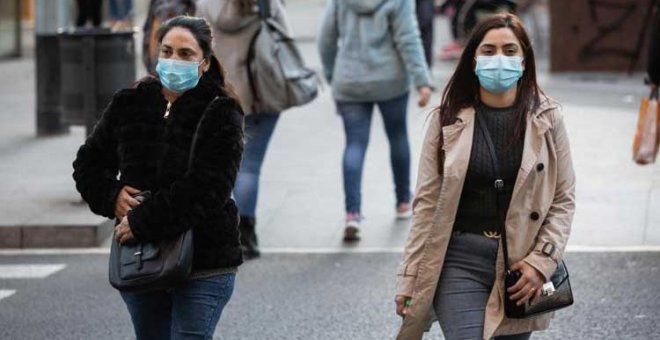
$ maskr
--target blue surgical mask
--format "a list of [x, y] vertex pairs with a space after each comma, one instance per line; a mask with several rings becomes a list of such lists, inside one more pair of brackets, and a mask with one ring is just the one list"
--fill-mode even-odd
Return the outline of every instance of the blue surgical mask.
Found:
[[186, 61], [171, 59], [159, 58], [156, 70], [163, 86], [172, 91], [182, 93], [195, 87], [199, 80], [198, 66], [203, 62], [190, 61]]
[[522, 57], [514, 56], [495, 55], [493, 56], [477, 56], [475, 72], [482, 87], [492, 93], [502, 93], [513, 87], [521, 77], [523, 73]]

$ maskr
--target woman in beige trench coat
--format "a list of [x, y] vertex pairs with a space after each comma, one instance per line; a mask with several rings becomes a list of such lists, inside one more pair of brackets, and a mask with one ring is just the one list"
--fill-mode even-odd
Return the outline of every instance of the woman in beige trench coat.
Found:
[[509, 14], [499, 14], [483, 21], [475, 30], [444, 92], [441, 105], [431, 116], [421, 155], [416, 195], [413, 201], [413, 223], [398, 273], [399, 281], [396, 299], [397, 313], [404, 317], [397, 339], [421, 339], [429, 321], [437, 316], [447, 340], [464, 339], [528, 339], [532, 331], [546, 329], [549, 325], [551, 313], [525, 319], [507, 319], [504, 313], [504, 262], [496, 227], [498, 212], [493, 189], [494, 169], [484, 131], [475, 124], [484, 124], [492, 138], [504, 183], [506, 203], [504, 210], [510, 263], [513, 270], [521, 271], [522, 277], [511, 289], [512, 298], [521, 304], [540, 296], [543, 283], [548, 281], [562, 257], [568, 238], [575, 206], [575, 179], [567, 136], [559, 106], [544, 95], [537, 85], [533, 50], [524, 28], [516, 16]]

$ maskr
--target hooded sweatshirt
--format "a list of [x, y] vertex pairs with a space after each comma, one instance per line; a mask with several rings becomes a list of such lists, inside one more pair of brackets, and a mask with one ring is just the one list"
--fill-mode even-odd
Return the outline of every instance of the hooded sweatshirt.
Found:
[[[206, 19], [212, 27], [214, 39], [213, 51], [224, 68], [227, 82], [232, 86], [234, 91], [239, 97], [241, 106], [246, 115], [252, 114], [253, 96], [249, 84], [247, 70], [247, 60], [250, 43], [261, 27], [261, 23], [255, 1], [255, 5], [250, 13], [244, 14], [240, 12], [239, 2], [245, 0], [198, 0], [196, 15]], [[289, 28], [285, 16], [281, 0], [271, 0], [271, 16], [289, 33]]]
[[410, 87], [430, 86], [430, 77], [426, 63], [415, 13], [414, 0], [329, 0], [319, 37], [318, 46], [326, 79], [331, 84], [334, 98], [338, 101], [384, 101], [401, 95], [409, 91]]

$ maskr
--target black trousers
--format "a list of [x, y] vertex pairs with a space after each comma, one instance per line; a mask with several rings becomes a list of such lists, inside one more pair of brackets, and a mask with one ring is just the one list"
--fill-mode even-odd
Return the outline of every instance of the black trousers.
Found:
[[81, 27], [85, 25], [88, 20], [92, 20], [93, 26], [97, 27], [101, 25], [101, 17], [103, 0], [77, 0], [78, 8], [78, 16], [76, 22], [76, 26]]
[[433, 26], [435, 11], [434, 4], [434, 0], [416, 0], [416, 13], [419, 27], [426, 60], [429, 68], [432, 66], [433, 56]]

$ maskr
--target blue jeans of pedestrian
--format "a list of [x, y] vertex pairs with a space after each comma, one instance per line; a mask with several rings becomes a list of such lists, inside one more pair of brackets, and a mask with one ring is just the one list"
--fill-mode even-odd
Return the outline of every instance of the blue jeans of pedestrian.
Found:
[[256, 209], [259, 187], [260, 172], [271, 137], [279, 118], [279, 114], [255, 114], [245, 117], [245, 134], [246, 142], [244, 150], [243, 157], [237, 178], [234, 190], [234, 194], [240, 215], [253, 218], [256, 216]]
[[233, 292], [236, 274], [231, 273], [187, 281], [183, 286], [170, 291], [159, 291], [139, 293], [122, 292], [121, 294], [130, 314], [137, 340], [151, 340], [212, 339], [214, 332], [223, 310]]
[[132, 0], [110, 0], [109, 3], [110, 17], [115, 20], [123, 20], [128, 18], [132, 13]]
[[336, 101], [337, 109], [343, 119], [346, 141], [343, 157], [343, 176], [345, 196], [345, 208], [347, 213], [361, 213], [361, 182], [366, 152], [369, 140], [372, 115], [374, 105], [378, 106], [381, 113], [390, 147], [390, 159], [394, 180], [397, 205], [401, 203], [409, 203], [411, 195], [410, 190], [410, 153], [407, 132], [407, 125], [406, 118], [407, 114], [408, 93], [389, 100], [377, 102], [348, 102]]
[[[482, 339], [484, 325], [486, 305], [495, 281], [495, 268], [499, 244], [498, 239], [488, 238], [482, 235], [464, 232], [454, 232], [448, 246], [442, 270], [434, 298], [434, 309], [446, 340], [467, 340]], [[497, 336], [494, 340], [529, 340], [531, 333]]]

